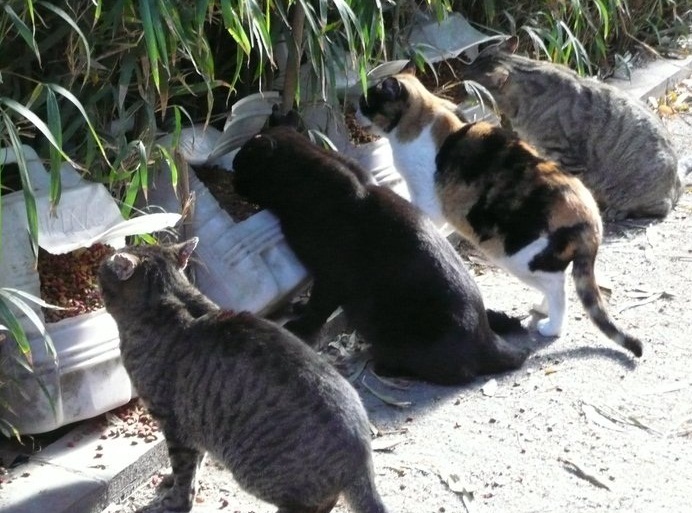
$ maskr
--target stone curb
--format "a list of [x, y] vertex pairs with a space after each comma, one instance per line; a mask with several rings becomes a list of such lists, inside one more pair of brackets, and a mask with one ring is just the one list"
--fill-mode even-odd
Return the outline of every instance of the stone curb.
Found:
[[632, 71], [630, 80], [622, 79], [614, 79], [612, 78], [606, 81], [616, 87], [640, 99], [645, 101], [650, 97], [658, 98], [662, 96], [679, 81], [688, 77], [692, 71], [692, 54], [683, 59], [677, 60], [666, 59], [653, 61], [641, 68], [637, 68]]

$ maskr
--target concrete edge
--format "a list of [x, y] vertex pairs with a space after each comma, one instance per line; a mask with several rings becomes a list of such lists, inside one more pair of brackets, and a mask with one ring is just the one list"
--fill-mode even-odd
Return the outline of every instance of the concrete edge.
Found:
[[630, 80], [618, 79], [610, 79], [606, 82], [645, 101], [650, 97], [658, 98], [665, 95], [676, 83], [690, 76], [692, 72], [692, 54], [682, 59], [659, 59], [651, 62], [641, 68], [637, 68], [632, 71]]

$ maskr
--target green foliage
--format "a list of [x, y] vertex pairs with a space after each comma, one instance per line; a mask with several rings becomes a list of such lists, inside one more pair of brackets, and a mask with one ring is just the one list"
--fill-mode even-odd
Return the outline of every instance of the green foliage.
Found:
[[[33, 374], [33, 364], [31, 347], [24, 328], [18, 320], [15, 310], [21, 312], [43, 338], [47, 354], [56, 359], [56, 352], [51, 338], [43, 322], [29, 304], [33, 303], [48, 308], [55, 308], [38, 298], [21, 290], [5, 287], [0, 289], [0, 388], [7, 387], [21, 387], [13, 379], [11, 373], [1, 371], [15, 365]], [[13, 436], [19, 438], [19, 434], [16, 430], [4, 417], [2, 413], [10, 410], [11, 406], [0, 397], [0, 433], [8, 437]], [[53, 399], [49, 394], [40, 376], [35, 376], [39, 385], [46, 395], [55, 414], [55, 405]], [[16, 344], [17, 351], [10, 350], [5, 344], [11, 343], [9, 339]]]
[[20, 142], [30, 143], [50, 165], [53, 181], [51, 200], [60, 200], [59, 166], [68, 159], [89, 178], [106, 183], [123, 203], [123, 214], [128, 214], [137, 195], [146, 192], [146, 178], [151, 164], [167, 158], [154, 143], [159, 131], [178, 128], [181, 113], [191, 122], [219, 122], [235, 99], [269, 86], [280, 63], [275, 56], [276, 43], [290, 37], [290, 12], [299, 4], [305, 13], [304, 51], [313, 71], [316, 94], [328, 95], [327, 79], [339, 68], [356, 67], [364, 75], [368, 63], [384, 54], [384, 21], [382, 2], [334, 0], [202, 0], [198, 2], [158, 0], [65, 0], [0, 0], [0, 34], [4, 43], [0, 61], [0, 144], [17, 148]]
[[[179, 134], [183, 126], [196, 122], [222, 124], [232, 103], [250, 93], [270, 88], [277, 72], [286, 73], [285, 65], [277, 54], [278, 43], [292, 39], [291, 15], [299, 6], [304, 12], [305, 29], [300, 32], [299, 61], [311, 63], [315, 95], [330, 95], [329, 82], [339, 68], [358, 69], [363, 77], [369, 63], [384, 56], [384, 2], [365, 0], [89, 0], [0, 0], [0, 38], [3, 50], [0, 54], [0, 147], [13, 149], [25, 201], [30, 238], [37, 255], [38, 231], [34, 193], [22, 145], [32, 146], [51, 172], [50, 200], [56, 205], [61, 195], [60, 167], [67, 160], [86, 178], [106, 184], [120, 203], [123, 216], [128, 217], [140, 195], [146, 195], [150, 174], [159, 163], [166, 162], [171, 168], [174, 183], [179, 175], [174, 152], [156, 143], [163, 131]], [[0, 288], [0, 336], [11, 335], [29, 367], [31, 360], [28, 343], [8, 301], [16, 295]], [[0, 191], [10, 191], [5, 161], [0, 162]]]
[[569, 0], [565, 1], [525, 0], [514, 2], [499, 0], [472, 0], [468, 2], [457, 2], [459, 10], [466, 13], [469, 18], [482, 25], [510, 33], [524, 33], [532, 44], [534, 56], [570, 66], [582, 74], [608, 73], [617, 58], [637, 45], [643, 46], [651, 50], [665, 46], [665, 42], [688, 33], [692, 17], [692, 9], [674, 0]]

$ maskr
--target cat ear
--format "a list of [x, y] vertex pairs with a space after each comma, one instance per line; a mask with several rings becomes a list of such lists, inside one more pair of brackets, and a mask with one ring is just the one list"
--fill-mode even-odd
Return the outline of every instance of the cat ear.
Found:
[[288, 126], [299, 130], [301, 127], [301, 117], [295, 109], [291, 109], [287, 114], [282, 114], [278, 104], [274, 104], [272, 107], [272, 112], [266, 124], [267, 127]]
[[401, 92], [401, 85], [399, 81], [394, 77], [388, 77], [381, 83], [379, 87], [386, 99], [390, 101], [395, 100], [400, 96]]
[[519, 38], [516, 36], [511, 36], [500, 45], [500, 48], [504, 51], [508, 53], [512, 53], [512, 54], [516, 52], [519, 44]]
[[399, 73], [403, 74], [407, 74], [415, 76], [416, 74], [417, 69], [414, 61], [413, 60], [409, 60], [407, 64], [403, 67]]
[[280, 106], [276, 102], [272, 107], [272, 112], [267, 121], [267, 126], [272, 127], [281, 125], [283, 120], [283, 116], [280, 111]]
[[110, 267], [114, 272], [120, 281], [128, 280], [133, 274], [136, 267], [139, 263], [139, 258], [131, 254], [122, 252], [120, 253], [116, 253], [110, 257]]
[[285, 116], [285, 124], [294, 128], [299, 129], [301, 125], [301, 117], [295, 109], [291, 109]]
[[199, 241], [199, 237], [194, 237], [178, 245], [178, 269], [183, 270], [187, 267], [189, 259], [194, 251]]

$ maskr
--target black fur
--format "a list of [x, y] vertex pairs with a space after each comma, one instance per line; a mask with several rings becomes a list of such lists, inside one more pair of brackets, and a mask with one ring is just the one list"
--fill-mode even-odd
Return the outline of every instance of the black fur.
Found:
[[[373, 355], [379, 368], [444, 384], [464, 383], [481, 374], [517, 369], [526, 358], [527, 352], [509, 345], [491, 330], [480, 292], [451, 245], [414, 206], [387, 189], [365, 184], [353, 172], [353, 165], [337, 154], [320, 148], [289, 128], [276, 126], [255, 137], [243, 146], [234, 161], [234, 183], [236, 191], [279, 216], [286, 240], [315, 278], [311, 297], [302, 315], [286, 326], [294, 332], [308, 338], [313, 336], [337, 307], [342, 307], [355, 327], [372, 345]], [[504, 329], [521, 328], [500, 313], [491, 317]]]

